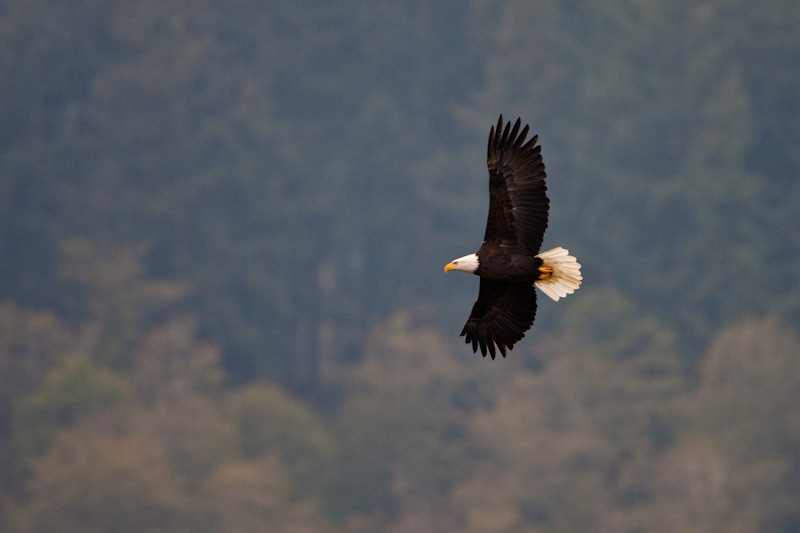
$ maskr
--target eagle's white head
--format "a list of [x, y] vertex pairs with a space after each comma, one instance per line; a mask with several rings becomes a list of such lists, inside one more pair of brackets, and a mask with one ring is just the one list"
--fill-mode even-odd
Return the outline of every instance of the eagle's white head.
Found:
[[479, 265], [479, 260], [477, 255], [473, 253], [454, 260], [444, 267], [444, 271], [448, 272], [452, 270], [456, 270], [474, 274]]

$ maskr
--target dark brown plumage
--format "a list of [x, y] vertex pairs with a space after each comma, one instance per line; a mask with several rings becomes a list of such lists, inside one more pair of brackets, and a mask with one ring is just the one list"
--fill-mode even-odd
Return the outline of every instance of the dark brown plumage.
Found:
[[490, 201], [484, 241], [477, 253], [455, 260], [445, 267], [445, 271], [460, 270], [471, 272], [481, 277], [478, 298], [461, 333], [477, 352], [479, 347], [483, 355], [490, 354], [494, 360], [497, 350], [504, 356], [533, 324], [537, 309], [535, 283], [555, 300], [574, 291], [580, 284], [580, 265], [565, 250], [558, 248], [538, 255], [548, 223], [549, 201], [546, 194], [545, 171], [537, 135], [526, 142], [529, 126], [520, 129], [520, 118], [512, 126], [510, 122], [504, 125], [501, 114], [496, 127], [491, 127], [487, 152]]
[[519, 130], [521, 122], [518, 118], [512, 130], [510, 121], [502, 131], [503, 118], [501, 114], [496, 129], [492, 126], [488, 143], [487, 156], [490, 202], [483, 248], [489, 245], [503, 245], [508, 253], [525, 253], [535, 255], [541, 247], [544, 234], [548, 224], [549, 200], [546, 195], [545, 168], [541, 154], [541, 147], [537, 145], [538, 135], [524, 143], [530, 126]]

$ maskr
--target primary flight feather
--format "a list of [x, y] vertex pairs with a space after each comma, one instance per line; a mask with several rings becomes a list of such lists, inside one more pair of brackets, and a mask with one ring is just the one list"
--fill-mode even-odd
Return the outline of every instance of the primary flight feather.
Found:
[[489, 353], [494, 360], [497, 350], [504, 356], [533, 324], [537, 310], [535, 286], [556, 301], [579, 288], [582, 280], [580, 264], [561, 246], [539, 254], [548, 221], [549, 200], [546, 194], [545, 171], [537, 135], [526, 142], [529, 126], [520, 129], [521, 122], [519, 117], [513, 126], [508, 121], [503, 129], [503, 118], [501, 114], [496, 127], [492, 127], [489, 135], [487, 155], [490, 202], [484, 241], [478, 252], [456, 259], [445, 266], [445, 272], [459, 270], [480, 276], [479, 296], [461, 333], [476, 353], [479, 347], [484, 357]]

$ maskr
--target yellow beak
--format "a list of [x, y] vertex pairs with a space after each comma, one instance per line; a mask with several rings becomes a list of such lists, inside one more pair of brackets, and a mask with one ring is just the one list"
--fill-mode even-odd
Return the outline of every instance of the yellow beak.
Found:
[[455, 264], [451, 262], [444, 267], [444, 271], [447, 272], [448, 272], [456, 268]]

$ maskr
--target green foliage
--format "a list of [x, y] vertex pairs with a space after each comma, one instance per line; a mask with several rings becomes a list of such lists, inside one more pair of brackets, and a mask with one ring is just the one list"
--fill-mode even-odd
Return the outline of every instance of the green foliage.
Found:
[[[164, 1], [64, 3], [35, 0], [0, 3], [0, 459], [0, 529], [12, 531], [575, 531], [790, 531], [798, 528], [798, 329], [800, 310], [798, 155], [800, 112], [799, 12], [792, 0], [564, 2], [470, 1], [357, 3]], [[530, 122], [544, 148], [552, 207], [546, 245], [566, 245], [584, 264], [585, 287], [562, 303], [541, 302], [536, 326], [505, 361], [474, 358], [456, 336], [477, 290], [474, 277], [442, 278], [441, 265], [478, 247], [487, 200], [482, 143], [499, 112]]]
[[128, 382], [104, 367], [94, 365], [82, 356], [67, 356], [51, 369], [40, 388], [20, 403], [14, 417], [17, 446], [27, 455], [39, 453], [47, 448], [55, 432], [62, 428], [72, 426], [90, 414], [109, 409], [122, 404], [128, 396]]
[[51, 366], [58, 357], [73, 350], [76, 342], [72, 333], [60, 323], [53, 313], [27, 311], [9, 303], [1, 303], [0, 308], [0, 381], [0, 396], [3, 402], [9, 402], [16, 398], [32, 392], [38, 388]]
[[[797, 15], [786, 1], [771, 0], [769, 10], [743, 3], [669, 4], [627, 1], [608, 6], [585, 2], [547, 6], [525, 2], [387, 6], [340, 3], [321, 10], [238, 2], [233, 7], [211, 3], [90, 4], [69, 14], [41, 0], [29, 8], [4, 11], [2, 79], [8, 79], [0, 115], [18, 128], [0, 142], [3, 213], [2, 256], [16, 259], [2, 266], [9, 283], [2, 294], [54, 308], [64, 315], [76, 310], [57, 295], [65, 288], [52, 269], [60, 246], [68, 239], [87, 239], [106, 257], [137, 251], [150, 274], [190, 282], [201, 328], [225, 349], [226, 368], [241, 382], [252, 375], [271, 376], [300, 391], [316, 382], [321, 359], [356, 359], [365, 336], [362, 325], [419, 302], [434, 306], [450, 298], [433, 276], [442, 261], [476, 245], [486, 204], [481, 145], [498, 111], [528, 117], [544, 144], [554, 198], [550, 239], [569, 244], [601, 286], [613, 286], [679, 334], [683, 352], [693, 359], [717, 328], [741, 316], [741, 310], [798, 312], [797, 274], [786, 266], [799, 244], [784, 222], [798, 217], [792, 176], [797, 167], [794, 101], [799, 93], [791, 22]], [[38, 12], [51, 12], [60, 22], [37, 27]], [[760, 275], [758, 285], [730, 282], [754, 271]]]
[[335, 531], [322, 515], [318, 503], [292, 496], [297, 491], [291, 478], [277, 456], [268, 454], [261, 457], [228, 463], [221, 466], [207, 480], [201, 500], [211, 512], [213, 518], [211, 522], [214, 531], [257, 531], [265, 529], [290, 533], [300, 533], [310, 531]]
[[341, 444], [341, 474], [334, 496], [334, 512], [367, 512], [371, 507], [386, 513], [426, 509], [431, 499], [442, 498], [468, 473], [479, 450], [473, 449], [473, 444], [466, 439], [468, 413], [474, 408], [475, 401], [463, 400], [463, 396], [474, 392], [470, 387], [478, 369], [457, 358], [439, 332], [413, 322], [409, 313], [398, 313], [376, 328], [371, 337], [363, 360], [340, 377], [351, 391], [336, 416], [336, 434]]
[[729, 524], [749, 523], [752, 530], [791, 530], [800, 518], [795, 498], [785, 492], [787, 487], [797, 487], [800, 474], [800, 461], [796, 453], [800, 440], [800, 423], [795, 415], [800, 406], [800, 339], [774, 318], [750, 320], [725, 329], [717, 335], [704, 361], [701, 384], [697, 391], [694, 405], [697, 436], [713, 441], [715, 451], [723, 460], [722, 474], [727, 482], [724, 487], [725, 498], [714, 508], [714, 515], [723, 530], [729, 528]]
[[200, 531], [202, 512], [191, 512], [179, 481], [170, 467], [162, 446], [142, 436], [121, 434], [84, 426], [60, 435], [46, 454], [34, 462], [30, 490], [30, 500], [22, 511], [15, 517], [14, 530], [22, 532], [45, 531], [134, 532], [143, 531]]
[[[14, 442], [21, 438], [19, 431], [25, 422], [19, 420], [20, 404], [38, 391], [52, 371], [53, 366], [63, 355], [74, 352], [77, 342], [73, 335], [52, 313], [27, 311], [9, 303], [1, 303], [0, 308], [0, 436], [0, 468], [4, 474], [0, 480], [0, 487], [17, 495], [25, 478], [25, 467], [21, 462], [22, 451]], [[47, 433], [53, 430], [39, 425], [31, 433]], [[0, 526], [2, 522], [2, 505], [0, 505]], [[32, 429], [32, 425], [26, 424], [27, 429]]]
[[180, 300], [188, 291], [187, 283], [143, 280], [142, 265], [132, 245], [109, 251], [98, 250], [86, 239], [73, 239], [64, 242], [61, 247], [64, 258], [60, 271], [61, 276], [79, 282], [85, 301], [85, 306], [96, 330], [92, 334], [93, 339], [92, 356], [95, 360], [115, 366], [124, 366], [123, 357], [138, 340], [155, 316], [167, 306]]
[[675, 336], [667, 326], [651, 315], [637, 308], [634, 303], [617, 290], [609, 288], [603, 289], [594, 289], [587, 287], [580, 300], [573, 305], [563, 314], [559, 327], [565, 331], [580, 331], [583, 338], [590, 339], [592, 347], [604, 356], [622, 360], [645, 354], [652, 357], [671, 361], [675, 364]]
[[702, 383], [697, 392], [697, 403], [699, 426], [730, 446], [731, 452], [748, 456], [778, 454], [790, 451], [800, 439], [800, 423], [792, 414], [800, 401], [800, 391], [795, 386], [800, 377], [800, 340], [774, 317], [760, 320], [752, 320], [729, 327], [719, 333], [710, 347], [702, 368]]
[[336, 452], [336, 445], [318, 416], [307, 405], [292, 397], [275, 385], [263, 384], [243, 388], [228, 398], [227, 409], [238, 431], [241, 454], [248, 459], [260, 457], [266, 454], [277, 454], [295, 486], [291, 489], [293, 494], [317, 493], [328, 490], [334, 470], [333, 462]]
[[[489, 75], [485, 80], [474, 106], [486, 113], [469, 112], [469, 126], [477, 128], [498, 107], [529, 118], [542, 135], [553, 203], [550, 237], [562, 231], [555, 243], [570, 241], [570, 249], [584, 261], [595, 284], [616, 286], [681, 333], [681, 342], [693, 355], [699, 353], [716, 328], [742, 315], [744, 309], [766, 312], [777, 305], [796, 313], [794, 291], [798, 278], [785, 259], [797, 254], [796, 240], [787, 229], [786, 221], [797, 218], [796, 187], [797, 158], [790, 149], [777, 149], [798, 136], [796, 128], [786, 127], [782, 117], [793, 115], [784, 103], [794, 100], [800, 79], [797, 55], [789, 49], [788, 20], [797, 21], [797, 10], [778, 0], [767, 9], [742, 2], [662, 3], [655, 2], [565, 3], [543, 10], [539, 4], [518, 2], [494, 13], [493, 5], [486, 4], [487, 32]], [[765, 83], [764, 64], [784, 73]], [[504, 30], [500, 39], [492, 32], [500, 25]], [[784, 94], [783, 104], [773, 98]]]

